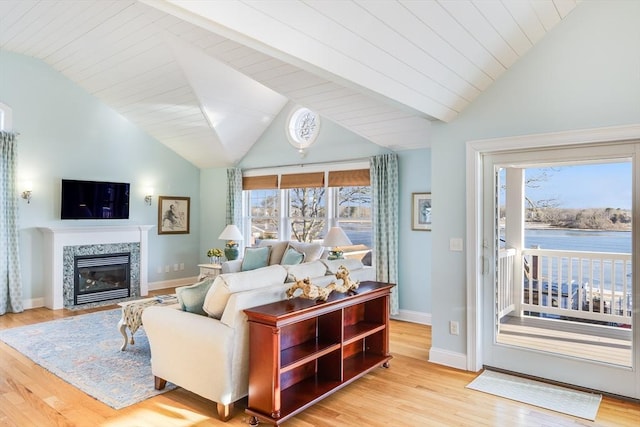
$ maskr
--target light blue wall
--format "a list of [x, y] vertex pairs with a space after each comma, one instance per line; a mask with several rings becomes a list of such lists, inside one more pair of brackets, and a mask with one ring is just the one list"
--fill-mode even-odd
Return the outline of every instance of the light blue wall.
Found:
[[428, 231], [412, 231], [412, 193], [431, 193], [431, 149], [416, 150], [402, 151], [398, 153], [399, 173], [399, 241], [398, 245], [399, 259], [399, 303], [400, 309], [412, 313], [403, 313], [417, 321], [429, 321], [423, 315], [430, 314], [432, 309], [431, 292], [431, 280], [432, 234]]
[[[20, 230], [21, 258], [25, 300], [37, 300], [44, 295], [42, 274], [43, 238], [37, 227], [104, 226], [130, 224], [157, 224], [157, 195], [191, 197], [190, 235], [157, 235], [156, 227], [150, 232], [149, 277], [151, 282], [198, 275], [197, 263], [205, 258], [199, 253], [200, 241], [200, 173], [198, 169], [161, 144], [41, 61], [0, 50], [0, 101], [13, 108], [13, 130], [20, 132], [18, 177], [19, 185], [25, 180], [33, 181], [33, 198], [30, 205], [20, 198]], [[131, 182], [131, 207], [129, 220], [98, 220], [64, 221], [59, 220], [61, 178]], [[184, 263], [185, 271], [157, 273], [159, 267]], [[154, 187], [155, 194], [151, 208], [144, 203], [144, 189]]]
[[[457, 353], [466, 353], [466, 285], [465, 252], [449, 252], [449, 238], [465, 236], [465, 143], [470, 140], [640, 123], [640, 1], [591, 1], [581, 3], [569, 16], [451, 123], [433, 126], [432, 146], [433, 166], [432, 174], [434, 210], [433, 214], [432, 295], [433, 330], [432, 328], [433, 347]], [[462, 328], [459, 336], [448, 335], [448, 320], [458, 320]]]
[[218, 237], [226, 225], [226, 203], [227, 181], [227, 168], [212, 168], [201, 170], [200, 193], [202, 218], [200, 247], [199, 252], [201, 256], [201, 262], [209, 262], [206, 253], [209, 248], [218, 248], [223, 249], [226, 242], [223, 240], [218, 240]]

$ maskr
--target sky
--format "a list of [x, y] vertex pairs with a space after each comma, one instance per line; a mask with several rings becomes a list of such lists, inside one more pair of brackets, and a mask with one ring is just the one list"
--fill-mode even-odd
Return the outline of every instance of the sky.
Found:
[[[559, 208], [610, 208], [631, 209], [632, 203], [632, 166], [631, 162], [588, 165], [565, 166], [544, 169], [548, 176], [547, 180], [539, 183], [539, 188], [532, 188], [528, 187], [525, 189], [527, 196], [534, 200], [549, 199], [556, 199]], [[525, 177], [540, 176], [542, 170], [535, 168], [527, 168]]]

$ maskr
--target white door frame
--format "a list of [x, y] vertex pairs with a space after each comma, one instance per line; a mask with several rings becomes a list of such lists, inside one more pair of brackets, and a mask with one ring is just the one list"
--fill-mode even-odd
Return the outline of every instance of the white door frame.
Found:
[[[466, 211], [467, 215], [466, 232], [466, 247], [468, 248], [466, 260], [467, 282], [467, 350], [467, 371], [480, 371], [483, 367], [482, 340], [482, 326], [483, 305], [482, 292], [483, 274], [487, 269], [489, 261], [483, 255], [482, 227], [483, 221], [483, 203], [482, 158], [484, 154], [526, 149], [537, 149], [598, 143], [634, 141], [640, 140], [640, 124], [623, 126], [591, 129], [480, 140], [468, 141], [466, 147], [466, 168], [467, 172], [466, 195]], [[640, 327], [633, 326], [634, 342], [640, 343]], [[634, 261], [634, 278], [639, 267]], [[640, 211], [639, 206], [633, 206], [635, 212]], [[640, 250], [639, 246], [634, 246], [634, 252]]]

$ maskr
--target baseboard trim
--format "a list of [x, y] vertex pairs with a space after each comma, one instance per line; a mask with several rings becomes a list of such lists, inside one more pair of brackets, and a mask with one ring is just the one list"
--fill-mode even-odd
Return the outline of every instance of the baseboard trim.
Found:
[[45, 306], [44, 298], [35, 298], [31, 299], [23, 300], [23, 307], [25, 310], [28, 309], [43, 307]]
[[178, 286], [182, 286], [192, 284], [198, 282], [198, 276], [193, 276], [195, 277], [190, 277], [168, 280], [165, 281], [151, 282], [148, 283], [148, 290], [157, 290], [177, 287]]
[[415, 311], [407, 310], [400, 310], [398, 314], [390, 316], [391, 319], [426, 325], [432, 325], [432, 317], [430, 313], [419, 312]]
[[464, 370], [467, 370], [467, 357], [465, 354], [453, 352], [452, 351], [431, 347], [429, 351], [429, 362]]

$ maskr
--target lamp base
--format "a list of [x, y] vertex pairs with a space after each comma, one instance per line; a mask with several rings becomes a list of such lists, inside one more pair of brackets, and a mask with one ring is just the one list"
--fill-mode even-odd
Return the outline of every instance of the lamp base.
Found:
[[343, 252], [344, 251], [336, 250], [331, 250], [333, 251], [329, 251], [327, 259], [330, 260], [344, 259]]
[[237, 246], [228, 247], [227, 245], [224, 250], [225, 256], [227, 260], [235, 260], [237, 259], [239, 255], [239, 251]]

